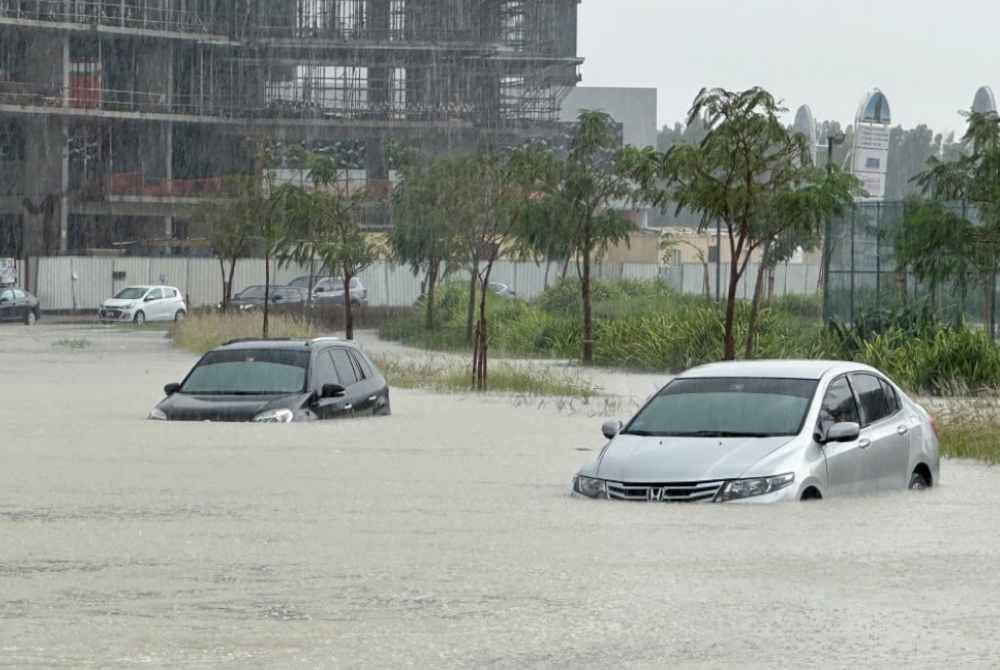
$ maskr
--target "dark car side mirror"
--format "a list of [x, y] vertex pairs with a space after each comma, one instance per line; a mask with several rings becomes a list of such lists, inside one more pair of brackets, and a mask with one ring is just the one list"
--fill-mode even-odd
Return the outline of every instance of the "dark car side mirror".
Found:
[[177, 383], [169, 383], [164, 386], [164, 393], [168, 396], [172, 395], [178, 392], [181, 388], [181, 384]]
[[858, 439], [860, 435], [860, 425], [855, 422], [840, 422], [832, 425], [827, 431], [822, 441], [823, 443], [838, 442], [850, 442]]
[[323, 384], [321, 391], [321, 398], [337, 398], [342, 397], [346, 394], [346, 390], [342, 385], [336, 384]]
[[320, 286], [314, 288], [314, 293], [321, 293], [326, 291], [326, 289], [324, 287]]
[[606, 438], [611, 439], [622, 431], [623, 425], [621, 421], [613, 420], [605, 422], [602, 426], [602, 433]]

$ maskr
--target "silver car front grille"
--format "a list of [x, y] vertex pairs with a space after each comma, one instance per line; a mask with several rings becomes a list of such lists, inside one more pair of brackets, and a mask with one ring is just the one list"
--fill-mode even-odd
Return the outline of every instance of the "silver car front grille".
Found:
[[684, 482], [644, 483], [629, 483], [607, 482], [608, 498], [619, 500], [653, 502], [708, 502], [714, 499], [719, 490], [724, 484], [724, 479], [714, 481]]

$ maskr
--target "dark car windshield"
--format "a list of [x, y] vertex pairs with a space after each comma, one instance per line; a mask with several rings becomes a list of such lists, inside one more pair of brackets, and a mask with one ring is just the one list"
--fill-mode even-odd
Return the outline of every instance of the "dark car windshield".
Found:
[[208, 352], [199, 362], [182, 385], [181, 392], [189, 394], [242, 395], [275, 394], [304, 392], [306, 384], [306, 374], [309, 362], [309, 351], [281, 349], [237, 349]]
[[625, 429], [624, 434], [659, 436], [729, 437], [763, 437], [799, 434], [818, 382], [811, 380], [764, 378], [701, 378], [675, 380], [662, 389], [636, 416]]
[[137, 300], [141, 298], [146, 294], [148, 289], [144, 288], [129, 287], [131, 288], [126, 288], [118, 292], [114, 297], [116, 299], [133, 300]]
[[[250, 286], [239, 293], [234, 297], [237, 299], [263, 299], [265, 295], [265, 286]], [[274, 287], [270, 288], [273, 292]]]

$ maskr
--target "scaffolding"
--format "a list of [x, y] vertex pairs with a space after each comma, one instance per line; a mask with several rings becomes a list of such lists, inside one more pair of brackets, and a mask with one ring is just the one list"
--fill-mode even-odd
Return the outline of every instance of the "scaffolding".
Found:
[[[543, 133], [558, 135], [560, 103], [577, 80], [576, 0], [0, 0], [0, 218], [0, 227], [9, 227], [9, 217], [24, 223], [25, 248], [37, 247], [32, 231], [44, 225], [48, 242], [60, 239], [64, 251], [78, 243], [118, 239], [116, 229], [135, 231], [143, 216], [161, 220], [159, 238], [184, 231], [185, 210], [164, 208], [163, 201], [187, 201], [219, 193], [222, 175], [254, 171], [255, 148], [262, 140], [292, 146], [347, 147], [351, 168], [380, 188], [390, 182], [387, 146], [395, 142], [415, 144], [428, 152], [516, 143]], [[18, 204], [27, 198], [34, 203], [32, 213]], [[372, 215], [370, 225], [385, 225], [384, 217]]]

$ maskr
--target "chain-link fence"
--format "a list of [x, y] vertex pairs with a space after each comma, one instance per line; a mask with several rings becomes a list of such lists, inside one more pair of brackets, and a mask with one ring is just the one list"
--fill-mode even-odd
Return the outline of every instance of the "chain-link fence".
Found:
[[[940, 322], [963, 322], [997, 331], [990, 321], [995, 321], [996, 277], [971, 272], [961, 280], [952, 279], [934, 284], [918, 281], [914, 274], [899, 267], [896, 257], [898, 235], [904, 225], [907, 203], [900, 201], [858, 203], [844, 216], [833, 220], [828, 227], [823, 257], [824, 320], [854, 325], [860, 321], [882, 320], [906, 310], [921, 309]], [[950, 203], [944, 207], [952, 213], [976, 223], [976, 213], [962, 203]]]

